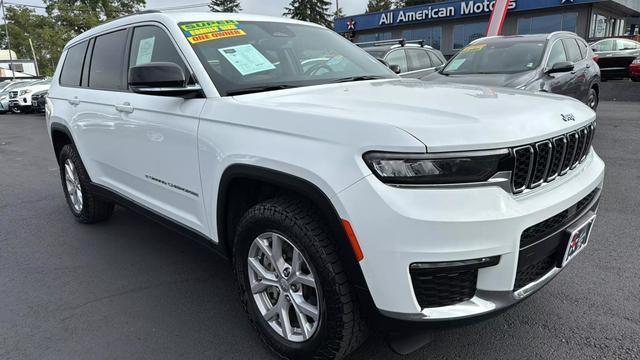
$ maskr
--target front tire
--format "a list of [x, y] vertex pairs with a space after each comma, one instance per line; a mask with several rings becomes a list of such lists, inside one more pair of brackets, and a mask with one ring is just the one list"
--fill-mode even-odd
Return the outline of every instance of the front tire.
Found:
[[74, 146], [69, 144], [61, 149], [59, 156], [60, 172], [61, 180], [66, 200], [72, 213], [79, 222], [87, 224], [94, 223], [106, 220], [113, 214], [114, 208], [114, 204], [110, 202], [100, 199], [90, 191], [90, 180], [85, 168]]
[[594, 89], [596, 88], [591, 88], [588, 95], [586, 104], [593, 110], [596, 111], [599, 104], [599, 99], [598, 92]]
[[264, 342], [274, 351], [285, 359], [341, 359], [357, 348], [366, 338], [366, 326], [361, 318], [354, 294], [340, 260], [337, 251], [328, 234], [326, 225], [312, 205], [303, 200], [289, 197], [282, 197], [263, 202], [248, 210], [238, 225], [234, 246], [234, 266], [240, 290], [241, 301], [250, 321]]

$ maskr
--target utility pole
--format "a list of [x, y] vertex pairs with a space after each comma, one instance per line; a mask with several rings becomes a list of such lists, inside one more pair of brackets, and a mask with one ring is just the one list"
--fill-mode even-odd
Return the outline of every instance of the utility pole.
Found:
[[10, 60], [10, 69], [12, 73], [12, 80], [16, 81], [15, 80], [15, 73], [14, 69], [13, 58], [11, 50], [10, 39], [8, 29], [4, 4], [4, 0], [0, 0], [0, 7], [2, 11], [3, 15], [3, 19], [4, 23], [6, 36], [7, 40], [8, 49]]
[[29, 36], [29, 42], [31, 49], [34, 62], [36, 70], [36, 76], [38, 77], [40, 76], [39, 71], [38, 63], [34, 49], [32, 42], [32, 40]]

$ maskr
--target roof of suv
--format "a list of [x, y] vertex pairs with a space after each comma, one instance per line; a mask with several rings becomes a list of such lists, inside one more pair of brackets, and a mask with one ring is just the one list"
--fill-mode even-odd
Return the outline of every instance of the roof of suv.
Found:
[[491, 39], [516, 39], [518, 38], [530, 40], [537, 40], [542, 41], [554, 39], [560, 37], [579, 37], [578, 35], [572, 32], [564, 31], [557, 31], [557, 32], [538, 34], [513, 35], [505, 36], [499, 36], [485, 37], [474, 40], [470, 44], [481, 41]]
[[72, 45], [83, 40], [112, 29], [144, 21], [156, 21], [161, 20], [179, 23], [183, 22], [202, 21], [231, 20], [242, 21], [265, 22], [272, 22], [298, 24], [320, 27], [320, 25], [288, 18], [236, 13], [193, 12], [178, 12], [166, 13], [158, 11], [143, 11], [141, 12], [124, 16], [105, 23], [91, 29], [79, 35], [69, 42], [68, 46]]

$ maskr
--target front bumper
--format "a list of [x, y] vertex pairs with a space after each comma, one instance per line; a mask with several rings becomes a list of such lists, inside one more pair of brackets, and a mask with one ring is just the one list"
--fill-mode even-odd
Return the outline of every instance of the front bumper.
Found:
[[[399, 188], [385, 185], [373, 176], [369, 176], [338, 194], [338, 199], [346, 213], [344, 217], [350, 221], [364, 254], [364, 258], [360, 263], [369, 291], [377, 309], [385, 316], [397, 319], [419, 321], [439, 321], [458, 320], [489, 314], [513, 305], [539, 289], [560, 272], [560, 268], [554, 268], [540, 278], [514, 291], [520, 251], [520, 239], [524, 230], [556, 215], [575, 205], [602, 185], [604, 177], [604, 163], [592, 150], [586, 160], [568, 175], [531, 192], [515, 196], [497, 186], [437, 189]], [[492, 257], [500, 256], [498, 265], [478, 269], [475, 294], [472, 298], [452, 305], [422, 308], [417, 299], [409, 269], [414, 263], [449, 262]], [[586, 209], [583, 213], [596, 210], [599, 192]], [[572, 223], [583, 215], [576, 215]]]

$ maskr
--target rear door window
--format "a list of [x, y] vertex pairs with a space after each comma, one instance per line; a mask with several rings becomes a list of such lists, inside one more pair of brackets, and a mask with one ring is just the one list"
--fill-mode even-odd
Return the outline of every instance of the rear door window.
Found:
[[88, 42], [87, 40], [68, 49], [64, 62], [59, 81], [61, 86], [80, 86], [82, 72], [85, 54]]
[[583, 41], [579, 40], [576, 40], [580, 49], [582, 58], [584, 58], [587, 56], [588, 52], [588, 48], [587, 44]]
[[618, 39], [617, 42], [617, 50], [621, 51], [628, 50], [634, 50], [638, 48], [637, 44], [635, 42], [628, 40], [624, 40]]
[[89, 75], [89, 87], [96, 89], [111, 90], [125, 90], [123, 68], [124, 70], [124, 60], [127, 34], [127, 30], [117, 31], [96, 37], [91, 60], [91, 65]]
[[390, 65], [398, 65], [400, 68], [401, 72], [407, 72], [408, 70], [408, 66], [406, 57], [405, 52], [404, 50], [394, 50], [387, 55], [386, 60], [389, 64]]
[[582, 58], [578, 45], [574, 39], [563, 39], [562, 41], [564, 44], [568, 61], [574, 62], [575, 63], [583, 59]]
[[413, 71], [425, 69], [432, 67], [431, 61], [426, 51], [421, 49], [406, 49], [407, 54], [409, 71]]

